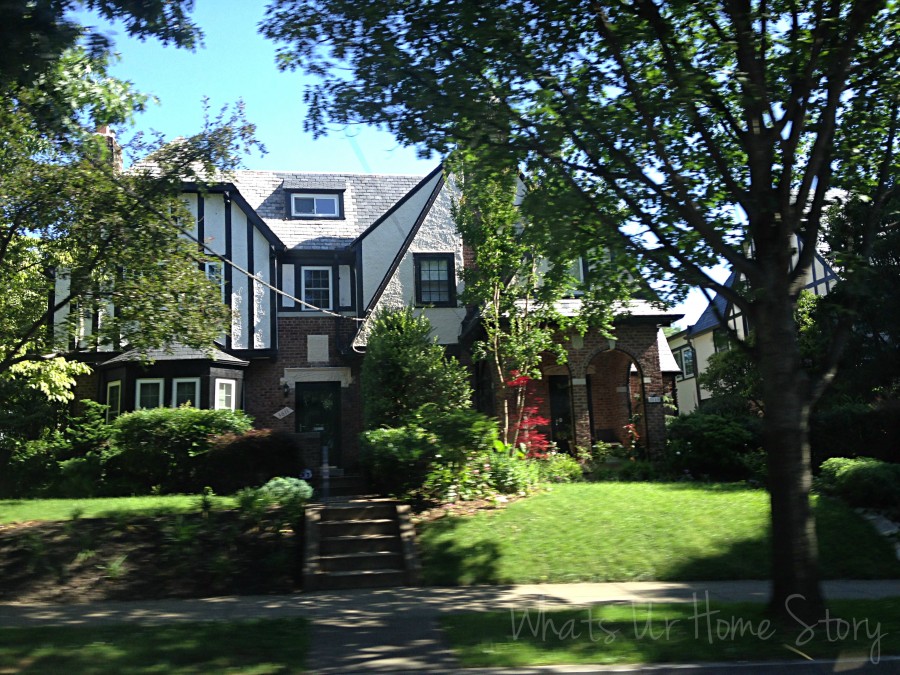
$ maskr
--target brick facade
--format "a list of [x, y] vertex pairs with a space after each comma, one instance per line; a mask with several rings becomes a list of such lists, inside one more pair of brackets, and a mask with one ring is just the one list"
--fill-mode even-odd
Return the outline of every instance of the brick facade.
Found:
[[[661, 451], [665, 441], [665, 417], [662, 403], [648, 402], [648, 398], [670, 395], [673, 379], [670, 374], [665, 382], [661, 371], [656, 324], [624, 321], [617, 324], [613, 341], [592, 330], [582, 337], [574, 333], [558, 336], [567, 352], [567, 363], [561, 366], [548, 356], [542, 369], [543, 375], [570, 374], [572, 415], [575, 445], [585, 447], [598, 440], [625, 442], [627, 437], [623, 428], [633, 418], [638, 426], [639, 444], [652, 455]], [[537, 393], [544, 401], [540, 407], [542, 414], [550, 418], [549, 392], [545, 381]]]
[[[359, 381], [360, 357], [347, 350], [355, 325], [352, 320], [320, 316], [284, 315], [279, 317], [278, 344], [278, 358], [253, 360], [247, 370], [245, 396], [245, 410], [255, 418], [255, 426], [291, 432], [297, 432], [296, 383], [291, 376], [300, 377], [305, 382], [316, 382], [339, 375], [328, 370], [345, 369], [340, 375], [349, 375], [340, 384], [340, 463], [344, 468], [353, 469], [358, 466], [359, 456], [358, 437], [361, 431], [362, 408]], [[309, 434], [299, 434], [298, 438], [307, 466], [314, 468], [320, 465], [321, 450], [317, 439]], [[328, 336], [327, 359], [310, 361], [310, 336]], [[293, 412], [279, 420], [274, 414], [289, 407]]]

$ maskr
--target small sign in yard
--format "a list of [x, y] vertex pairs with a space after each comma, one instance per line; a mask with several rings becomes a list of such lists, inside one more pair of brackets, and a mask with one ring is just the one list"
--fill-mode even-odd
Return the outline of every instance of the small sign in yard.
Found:
[[280, 420], [283, 419], [294, 412], [292, 408], [288, 407], [285, 407], [273, 414], [273, 416]]

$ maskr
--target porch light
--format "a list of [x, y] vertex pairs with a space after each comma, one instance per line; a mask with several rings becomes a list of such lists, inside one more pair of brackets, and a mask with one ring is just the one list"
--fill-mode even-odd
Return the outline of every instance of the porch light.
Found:
[[289, 397], [291, 389], [290, 384], [286, 381], [282, 381], [282, 390], [285, 397]]

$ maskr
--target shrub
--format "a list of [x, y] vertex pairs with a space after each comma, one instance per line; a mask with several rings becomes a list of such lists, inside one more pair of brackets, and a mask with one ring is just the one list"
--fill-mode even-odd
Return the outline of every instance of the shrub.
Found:
[[886, 463], [872, 458], [833, 458], [825, 461], [821, 466], [816, 485], [822, 492], [840, 497], [852, 506], [878, 508], [895, 508], [900, 502], [900, 465]]
[[423, 484], [430, 460], [438, 453], [436, 436], [417, 425], [409, 425], [396, 428], [382, 428], [362, 433], [362, 459], [367, 468], [374, 488], [378, 491], [386, 494], [399, 495], [408, 493]]
[[369, 471], [375, 488], [389, 494], [417, 494], [422, 497], [444, 501], [481, 496], [490, 491], [489, 471], [490, 457], [498, 435], [496, 422], [480, 413], [470, 410], [439, 411], [434, 405], [426, 405], [417, 410], [409, 424], [400, 427], [371, 430], [363, 434], [363, 459]]
[[680, 475], [687, 473], [697, 478], [720, 480], [740, 480], [750, 478], [753, 472], [748, 463], [748, 455], [759, 447], [760, 439], [754, 428], [756, 422], [750, 418], [734, 418], [700, 411], [688, 415], [672, 418], [668, 424], [668, 437], [665, 455], [666, 468], [671, 472]]
[[444, 411], [456, 410], [469, 408], [472, 394], [467, 370], [454, 359], [448, 359], [443, 349], [431, 335], [432, 329], [426, 316], [415, 316], [411, 308], [380, 312], [373, 321], [361, 374], [364, 426], [367, 430], [383, 426], [398, 427], [409, 422], [419, 408], [428, 403], [433, 403]]
[[212, 437], [205, 458], [203, 472], [203, 481], [220, 494], [228, 494], [247, 486], [260, 485], [273, 477], [298, 475], [302, 469], [299, 449], [294, 436], [290, 433], [268, 429], [251, 429], [241, 434], [227, 433]]
[[545, 459], [533, 460], [538, 464], [541, 480], [545, 482], [558, 483], [568, 483], [577, 481], [582, 478], [582, 468], [580, 463], [576, 459], [569, 455], [564, 453], [549, 453]]
[[851, 401], [844, 401], [825, 408], [816, 410], [811, 417], [810, 428], [810, 441], [812, 448], [814, 466], [820, 464], [830, 457], [858, 457], [862, 452], [866, 456], [887, 461], [900, 461], [900, 426], [896, 410], [878, 409], [864, 403]]
[[270, 480], [259, 488], [258, 492], [265, 500], [272, 504], [284, 507], [294, 505], [305, 504], [313, 495], [313, 488], [302, 479], [291, 477], [277, 477]]
[[518, 455], [511, 455], [506, 449], [490, 454], [491, 476], [491, 485], [500, 494], [526, 494], [534, 490], [541, 483], [541, 477], [539, 463], [535, 460], [530, 460]]
[[0, 480], [2, 488], [2, 496], [9, 498], [30, 498], [46, 496], [49, 487], [59, 476], [59, 468], [52, 445], [45, 441], [38, 440], [12, 444], [4, 451], [8, 453]]
[[163, 492], [199, 491], [205, 484], [201, 470], [213, 436], [228, 433], [244, 433], [251, 428], [251, 419], [241, 411], [199, 409], [186, 406], [178, 408], [160, 408], [141, 410], [118, 417], [113, 424], [113, 448], [107, 461], [107, 473], [116, 491], [148, 493], [157, 485]]

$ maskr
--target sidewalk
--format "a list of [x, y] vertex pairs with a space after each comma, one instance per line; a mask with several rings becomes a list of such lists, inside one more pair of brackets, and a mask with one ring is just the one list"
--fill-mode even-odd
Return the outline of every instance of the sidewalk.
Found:
[[[0, 604], [0, 627], [48, 625], [87, 625], [109, 623], [161, 623], [177, 621], [232, 621], [257, 618], [305, 617], [314, 623], [308, 667], [313, 673], [392, 672], [446, 672], [459, 668], [437, 626], [440, 615], [455, 612], [503, 611], [513, 609], [578, 607], [607, 602], [632, 602], [647, 603], [709, 599], [722, 602], [743, 601], [766, 602], [769, 590], [768, 581], [669, 583], [641, 582], [593, 584], [586, 583], [452, 588], [400, 588], [302, 593], [284, 596], [234, 596], [200, 599], [100, 603], [79, 605], [36, 605]], [[900, 580], [832, 581], [823, 583], [827, 599], [900, 597]], [[592, 672], [584, 668], [554, 672]], [[549, 672], [539, 668], [515, 672]]]

